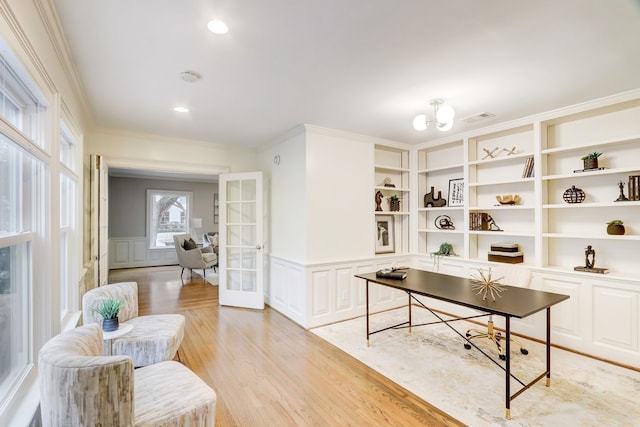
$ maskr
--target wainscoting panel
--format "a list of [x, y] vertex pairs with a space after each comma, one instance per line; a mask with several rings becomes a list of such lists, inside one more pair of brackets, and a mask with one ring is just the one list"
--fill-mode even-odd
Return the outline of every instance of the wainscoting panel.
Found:
[[615, 289], [598, 286], [593, 286], [593, 308], [594, 342], [600, 344], [609, 345], [634, 351], [638, 351], [638, 292], [632, 292], [620, 289]]
[[177, 255], [174, 248], [148, 250], [147, 241], [146, 237], [132, 237], [128, 238], [109, 238], [109, 268], [114, 269], [153, 266], [174, 265], [178, 265]]

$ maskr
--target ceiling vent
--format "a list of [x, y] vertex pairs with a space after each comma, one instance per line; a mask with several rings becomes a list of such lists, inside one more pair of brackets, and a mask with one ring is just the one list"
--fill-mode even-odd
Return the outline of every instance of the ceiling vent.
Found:
[[200, 79], [200, 75], [197, 73], [193, 71], [184, 71], [180, 73], [180, 79], [186, 82], [195, 82]]
[[495, 117], [495, 114], [487, 112], [481, 112], [483, 113], [478, 113], [467, 117], [460, 120], [464, 121], [462, 122], [470, 123], [474, 123], [491, 117]]

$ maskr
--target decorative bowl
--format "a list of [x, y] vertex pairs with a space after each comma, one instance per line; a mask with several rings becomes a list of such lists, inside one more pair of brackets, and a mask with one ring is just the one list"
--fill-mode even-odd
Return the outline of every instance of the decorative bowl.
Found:
[[502, 205], [513, 205], [519, 203], [521, 199], [519, 195], [506, 195], [502, 196], [496, 196], [496, 200]]

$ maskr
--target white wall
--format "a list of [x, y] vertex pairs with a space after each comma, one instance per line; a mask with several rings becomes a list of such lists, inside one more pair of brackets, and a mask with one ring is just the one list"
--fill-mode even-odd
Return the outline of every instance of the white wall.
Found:
[[374, 143], [349, 136], [343, 133], [315, 127], [307, 127], [307, 153], [306, 157], [307, 195], [307, 228], [308, 232], [307, 263], [341, 262], [347, 259], [359, 259], [371, 256], [373, 251], [373, 219], [371, 213], [374, 206], [374, 198], [372, 190], [373, 158]]
[[301, 126], [295, 129], [277, 142], [263, 149], [260, 155], [262, 167], [265, 174], [265, 181], [269, 186], [270, 199], [267, 203], [270, 207], [266, 227], [269, 231], [267, 253], [286, 259], [301, 263], [305, 261], [307, 257], [306, 241], [308, 233], [306, 219], [306, 204], [307, 196], [306, 179], [306, 141], [305, 128]]

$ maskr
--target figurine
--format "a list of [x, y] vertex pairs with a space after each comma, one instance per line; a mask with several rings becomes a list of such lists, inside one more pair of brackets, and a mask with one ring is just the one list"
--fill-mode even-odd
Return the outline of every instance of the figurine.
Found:
[[486, 214], [486, 221], [488, 225], [488, 226], [487, 230], [492, 231], [503, 231], [497, 224], [493, 218], [488, 214]]
[[614, 201], [617, 202], [623, 201], [627, 201], [629, 200], [624, 194], [623, 190], [624, 186], [624, 182], [622, 181], [621, 180], [618, 184], [620, 190], [620, 194], [618, 198]]
[[377, 191], [375, 195], [376, 205], [376, 207], [375, 211], [382, 211], [381, 202], [382, 204], [383, 195], [381, 191]]
[[591, 245], [588, 245], [585, 251], [585, 268], [589, 269], [593, 269], [595, 266], [595, 251], [592, 247]]

